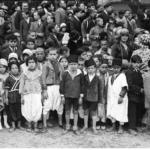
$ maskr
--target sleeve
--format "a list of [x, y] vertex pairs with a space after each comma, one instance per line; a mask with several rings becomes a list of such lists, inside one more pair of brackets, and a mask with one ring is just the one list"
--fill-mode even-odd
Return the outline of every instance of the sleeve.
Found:
[[70, 27], [70, 31], [71, 31], [75, 29], [74, 25], [74, 21], [71, 19], [69, 23]]
[[5, 89], [10, 89], [10, 80], [9, 79], [11, 78], [8, 77], [5, 82]]
[[81, 83], [81, 92], [80, 97], [83, 97], [84, 95], [84, 76], [81, 72], [80, 85]]
[[66, 72], [64, 72], [62, 76], [62, 80], [60, 82], [60, 92], [61, 96], [64, 96], [64, 93], [65, 89], [64, 91], [65, 87], [65, 82]]
[[141, 88], [133, 83], [132, 74], [130, 71], [127, 71], [126, 74], [128, 86], [129, 91], [135, 94], [136, 93], [140, 94], [141, 90]]
[[123, 99], [126, 94], [127, 92], [127, 87], [125, 86], [126, 87], [122, 87], [122, 89], [119, 95], [119, 97], [120, 95]]
[[61, 15], [60, 17], [60, 12], [58, 11], [56, 11], [55, 16], [55, 23], [60, 26], [60, 19]]
[[94, 28], [92, 28], [89, 33], [89, 38], [92, 40], [96, 40], [98, 35], [95, 34]]
[[114, 45], [112, 45], [110, 49], [111, 49], [111, 57], [112, 55], [115, 59], [117, 55], [117, 53], [116, 46]]
[[99, 78], [98, 85], [98, 103], [100, 103], [104, 104], [104, 101], [102, 100], [104, 100], [102, 96], [102, 91], [103, 93], [102, 88], [102, 84], [100, 79]]
[[22, 94], [23, 94], [23, 92], [25, 81], [25, 75], [23, 74], [21, 78], [20, 84], [19, 87], [19, 93]]
[[47, 90], [46, 79], [48, 72], [48, 68], [46, 64], [44, 64], [42, 70], [42, 88], [43, 90]]
[[86, 30], [86, 24], [85, 20], [84, 20], [81, 25], [81, 30], [83, 38], [87, 38], [87, 36], [86, 33], [87, 35]]

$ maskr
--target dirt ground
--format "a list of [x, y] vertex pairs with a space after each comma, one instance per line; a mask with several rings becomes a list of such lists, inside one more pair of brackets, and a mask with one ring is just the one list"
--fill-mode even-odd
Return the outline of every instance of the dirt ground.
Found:
[[123, 135], [119, 135], [115, 132], [109, 133], [105, 131], [100, 130], [98, 135], [93, 135], [90, 128], [87, 133], [85, 133], [79, 136], [74, 135], [74, 134], [75, 133], [71, 132], [66, 135], [62, 135], [62, 131], [63, 130], [58, 127], [52, 127], [54, 128], [49, 128], [47, 134], [42, 134], [44, 133], [37, 134], [33, 132], [29, 133], [25, 131], [16, 130], [15, 132], [11, 133], [6, 129], [3, 129], [0, 133], [0, 148], [149, 148], [150, 146], [150, 140], [149, 142], [150, 136], [150, 130], [146, 133], [141, 133], [137, 136], [129, 135], [126, 131]]

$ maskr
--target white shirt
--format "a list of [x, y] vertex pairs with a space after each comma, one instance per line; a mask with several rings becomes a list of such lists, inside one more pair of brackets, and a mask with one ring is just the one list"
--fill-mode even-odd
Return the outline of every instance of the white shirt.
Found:
[[95, 74], [92, 75], [88, 74], [89, 78], [90, 83], [91, 82], [95, 76]]
[[29, 24], [30, 18], [26, 18], [28, 19], [25, 19], [28, 24]]

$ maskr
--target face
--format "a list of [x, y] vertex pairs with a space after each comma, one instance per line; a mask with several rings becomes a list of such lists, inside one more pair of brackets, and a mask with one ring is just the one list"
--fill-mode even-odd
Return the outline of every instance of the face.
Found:
[[0, 74], [5, 74], [6, 71], [6, 67], [5, 66], [0, 64]]
[[22, 10], [24, 11], [28, 11], [28, 3], [23, 3], [22, 6]]
[[27, 16], [25, 12], [22, 12], [22, 15], [24, 19], [27, 19], [28, 18], [28, 14]]
[[52, 16], [48, 16], [47, 19], [47, 23], [52, 23], [53, 21]]
[[119, 14], [119, 18], [122, 19], [124, 15], [125, 14]]
[[21, 9], [19, 5], [18, 7], [16, 7], [15, 11], [16, 9], [16, 11], [20, 11]]
[[85, 6], [83, 3], [81, 4], [80, 5], [80, 9], [84, 10]]
[[87, 52], [83, 52], [80, 57], [84, 59], [85, 60], [87, 60]]
[[37, 60], [38, 58], [38, 61], [43, 61], [45, 56], [44, 51], [43, 52], [41, 51], [42, 52], [37, 52], [36, 55]]
[[96, 67], [94, 65], [87, 68], [87, 70], [88, 74], [93, 75], [96, 71]]
[[29, 36], [31, 38], [34, 40], [36, 39], [36, 33], [35, 32], [31, 32]]
[[127, 42], [128, 38], [128, 35], [126, 34], [122, 34], [121, 37], [121, 41], [123, 42]]
[[37, 8], [38, 12], [42, 12], [43, 10], [42, 6], [38, 6]]
[[128, 17], [130, 14], [130, 12], [128, 11], [125, 12], [125, 17]]
[[109, 6], [107, 9], [108, 12], [112, 11], [112, 6]]
[[66, 4], [64, 0], [62, 0], [60, 1], [60, 5], [62, 8], [66, 8]]
[[116, 65], [114, 66], [113, 67], [113, 73], [116, 74], [120, 73], [121, 69], [121, 67]]
[[84, 67], [84, 61], [78, 61], [78, 68], [82, 70]]
[[69, 50], [65, 52], [64, 52], [63, 56], [67, 58], [70, 56], [70, 50]]
[[56, 50], [52, 50], [50, 51], [49, 52], [49, 53], [47, 57], [49, 60], [56, 60], [58, 56], [58, 54]]
[[90, 9], [95, 10], [95, 6], [91, 6]]
[[108, 65], [106, 64], [101, 64], [100, 68], [99, 69], [102, 74], [105, 74], [107, 71]]
[[5, 14], [3, 10], [0, 10], [0, 16], [4, 17]]
[[92, 18], [94, 18], [96, 14], [96, 12], [93, 12], [91, 15]]
[[89, 60], [92, 56], [92, 52], [87, 52], [87, 60]]
[[99, 22], [98, 23], [99, 26], [103, 26], [104, 22], [103, 23], [103, 19], [100, 18]]
[[34, 60], [29, 60], [28, 63], [28, 67], [30, 70], [34, 70], [36, 68], [36, 64]]
[[62, 30], [64, 33], [66, 31], [66, 27], [63, 27]]
[[107, 51], [108, 45], [107, 41], [101, 41], [101, 47], [103, 51]]
[[23, 57], [24, 62], [26, 62], [26, 61], [29, 56], [28, 54], [24, 54]]
[[108, 66], [111, 67], [112, 66], [113, 58], [112, 56], [107, 56], [108, 62]]
[[99, 67], [100, 63], [99, 59], [96, 57], [92, 59], [95, 61], [97, 67]]
[[68, 67], [68, 61], [64, 58], [60, 61], [60, 65], [64, 67], [64, 69]]
[[31, 11], [32, 15], [34, 13], [36, 9], [34, 8], [32, 8]]
[[16, 47], [17, 43], [17, 40], [9, 40], [9, 46], [12, 47]]
[[132, 67], [136, 69], [139, 69], [141, 63], [139, 62], [135, 62], [137, 63], [132, 63]]
[[54, 11], [54, 5], [52, 3], [50, 9], [52, 11]]
[[36, 21], [40, 18], [37, 12], [35, 12], [34, 15], [35, 22]]
[[11, 67], [11, 71], [13, 75], [18, 75], [19, 71], [19, 69], [17, 65], [15, 64], [14, 63]]
[[55, 26], [53, 30], [54, 33], [59, 33], [60, 28], [58, 27], [60, 26], [56, 25]]
[[28, 42], [26, 46], [26, 48], [31, 49], [29, 50], [33, 50], [35, 45], [33, 42]]
[[69, 63], [69, 67], [71, 71], [76, 71], [78, 67], [78, 64], [73, 62], [74, 63]]
[[76, 13], [76, 15], [79, 19], [82, 15], [81, 10], [80, 12]]

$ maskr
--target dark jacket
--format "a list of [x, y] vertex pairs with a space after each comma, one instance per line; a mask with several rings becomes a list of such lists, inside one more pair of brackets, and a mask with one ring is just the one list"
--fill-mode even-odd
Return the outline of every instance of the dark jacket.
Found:
[[142, 95], [141, 90], [143, 87], [143, 79], [141, 74], [140, 71], [136, 71], [133, 67], [130, 67], [126, 72], [127, 81], [129, 90], [128, 91], [128, 96], [129, 102], [142, 102], [143, 100], [143, 93]]
[[78, 20], [73, 16], [70, 20], [70, 32], [74, 30], [78, 31], [81, 35], [81, 24], [80, 20]]
[[69, 40], [67, 46], [70, 50], [70, 55], [72, 55], [76, 54], [78, 48], [82, 47], [82, 40], [78, 40], [77, 43], [76, 43], [70, 39]]
[[50, 33], [48, 38], [46, 42], [46, 47], [54, 47], [59, 48], [61, 44], [56, 36], [55, 36], [51, 33]]
[[69, 72], [68, 71], [64, 72], [63, 77], [62, 75], [62, 79], [60, 83], [60, 93], [62, 96], [63, 94], [65, 98], [80, 98], [80, 95], [83, 94], [84, 80], [84, 76], [81, 71], [81, 70], [78, 69], [77, 74], [74, 78], [73, 80]]
[[20, 24], [20, 31], [21, 41], [24, 41], [25, 43], [28, 33], [28, 32], [30, 29], [31, 22], [33, 21], [30, 17], [29, 24], [28, 24], [26, 20], [22, 20]]
[[17, 12], [17, 13], [14, 19], [15, 30], [16, 29], [18, 31], [20, 31], [20, 23], [23, 19], [22, 15], [22, 11], [21, 11]]
[[[2, 51], [1, 57], [7, 60], [8, 60], [8, 57], [11, 52], [12, 54], [12, 49], [11, 51], [10, 47], [7, 48]], [[22, 51], [21, 50], [17, 48], [15, 51], [15, 52], [18, 56], [18, 58], [22, 55]]]
[[109, 15], [107, 14], [103, 11], [100, 16], [102, 16], [103, 20], [104, 20], [104, 24], [108, 23], [109, 21]]
[[84, 77], [84, 101], [96, 102], [101, 103], [102, 103], [102, 96], [101, 98], [102, 94], [100, 93], [102, 93], [101, 82], [98, 76], [95, 75], [95, 76], [90, 83], [89, 78], [89, 77], [90, 76], [86, 75]]
[[111, 51], [112, 49], [111, 54], [114, 58], [118, 58], [123, 59], [130, 60], [131, 56], [131, 53], [130, 46], [128, 45], [127, 44], [128, 48], [127, 52], [122, 44], [119, 43], [121, 42], [118, 42], [116, 43], [111, 46]]

